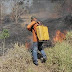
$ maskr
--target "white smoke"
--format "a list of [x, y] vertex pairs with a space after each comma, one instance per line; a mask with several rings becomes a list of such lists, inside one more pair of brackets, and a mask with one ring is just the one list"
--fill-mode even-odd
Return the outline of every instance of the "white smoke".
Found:
[[28, 6], [28, 7], [32, 6], [32, 4], [33, 0], [23, 0], [25, 1], [21, 0], [15, 0], [17, 1], [11, 0], [4, 0], [6, 1], [2, 1], [2, 13], [6, 14], [10, 14], [11, 13], [13, 8], [15, 4], [16, 1], [16, 3], [22, 1], [24, 2], [24, 6]]
[[14, 1], [12, 0], [8, 1], [2, 1], [2, 13], [6, 14], [10, 14], [12, 11], [14, 5]]
[[25, 6], [27, 6], [31, 7], [33, 2], [33, 0], [25, 0], [24, 2]]

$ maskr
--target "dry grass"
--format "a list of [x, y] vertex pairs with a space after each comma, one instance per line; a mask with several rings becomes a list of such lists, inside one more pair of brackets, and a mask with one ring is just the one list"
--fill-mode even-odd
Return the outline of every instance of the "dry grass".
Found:
[[32, 61], [31, 56], [31, 54], [27, 51], [23, 45], [19, 47], [18, 44], [15, 44], [14, 49], [9, 50], [8, 54], [0, 58], [0, 72], [27, 72], [31, 69], [28, 70], [28, 69], [32, 62], [31, 59]]
[[25, 47], [26, 46], [22, 45], [19, 47], [17, 42], [14, 46], [14, 48], [10, 48], [12, 49], [8, 50], [8, 53], [4, 56], [0, 57], [0, 72], [71, 72], [72, 70], [72, 32], [71, 32], [69, 33], [68, 33], [65, 41], [61, 43], [57, 43], [53, 48], [45, 49], [46, 55], [47, 53], [47, 58], [48, 58], [46, 63], [44, 64], [41, 63], [39, 59], [38, 61], [39, 65], [37, 66], [34, 65], [32, 61], [31, 54]]
[[72, 32], [68, 32], [66, 36], [66, 40], [61, 43], [57, 43], [53, 48], [50, 48], [45, 50], [48, 57], [48, 59], [45, 65], [48, 69], [49, 67], [50, 72], [72, 72]]
[[24, 46], [25, 45], [21, 45], [20, 48], [17, 43], [13, 46], [15, 47], [7, 51], [9, 52], [4, 56], [0, 57], [0, 72], [49, 72], [49, 70], [43, 65], [45, 64], [43, 64], [39, 61], [38, 60], [39, 64], [40, 65], [36, 66], [34, 65], [32, 61], [31, 54]]

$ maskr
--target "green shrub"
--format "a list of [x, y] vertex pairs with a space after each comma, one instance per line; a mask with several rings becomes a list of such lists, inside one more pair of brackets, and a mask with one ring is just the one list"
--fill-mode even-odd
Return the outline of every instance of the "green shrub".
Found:
[[4, 39], [8, 37], [9, 37], [9, 33], [8, 29], [3, 29], [3, 30], [0, 35], [0, 39]]
[[66, 37], [66, 41], [72, 46], [72, 31], [71, 31], [67, 33]]
[[67, 38], [64, 42], [60, 43], [58, 43], [52, 48], [46, 49], [46, 53], [48, 57], [48, 59], [45, 65], [45, 66], [49, 68], [51, 72], [72, 72], [72, 47], [70, 43], [68, 41], [69, 38], [71, 42], [72, 41], [71, 34], [68, 35], [67, 33]]
[[0, 34], [0, 39], [3, 39], [2, 44], [3, 42], [3, 47], [2, 50], [4, 56], [4, 52], [5, 44], [5, 39], [9, 37], [9, 33], [8, 29], [3, 29], [3, 30]]
[[31, 55], [28, 51], [27, 49], [26, 51], [26, 49], [23, 45], [19, 47], [17, 43], [16, 45], [15, 43], [14, 48], [10, 49], [6, 55], [0, 58], [0, 72], [32, 72], [32, 71], [31, 67], [30, 69], [32, 61], [31, 56]]

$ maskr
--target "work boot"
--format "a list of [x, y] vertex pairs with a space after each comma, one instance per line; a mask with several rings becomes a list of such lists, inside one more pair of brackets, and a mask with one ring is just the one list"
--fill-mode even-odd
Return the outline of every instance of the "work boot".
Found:
[[45, 63], [47, 59], [48, 58], [41, 58], [41, 63]]
[[33, 63], [37, 66], [38, 66], [38, 61], [35, 61], [34, 59]]

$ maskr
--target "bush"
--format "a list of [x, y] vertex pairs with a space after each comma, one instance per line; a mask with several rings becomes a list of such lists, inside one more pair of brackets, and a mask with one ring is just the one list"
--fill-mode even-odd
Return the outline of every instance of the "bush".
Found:
[[18, 44], [15, 44], [14, 48], [13, 48], [8, 51], [8, 55], [7, 53], [6, 55], [1, 57], [0, 60], [0, 72], [30, 72], [31, 70], [30, 66], [32, 62], [31, 55], [29, 52], [30, 51], [27, 51], [25, 47], [23, 45], [19, 47]]
[[30, 52], [27, 50], [26, 49], [22, 44], [19, 48], [18, 43], [14, 45], [14, 48], [10, 48], [12, 49], [8, 50], [8, 53], [4, 56], [0, 57], [0, 72], [72, 72], [72, 47], [71, 40], [72, 42], [71, 32], [67, 34], [66, 39], [66, 40], [61, 43], [57, 43], [53, 48], [46, 48], [45, 51], [47, 55], [47, 59], [48, 58], [45, 64], [41, 64], [40, 63], [39, 61], [40, 66], [39, 64], [38, 68], [37, 66], [36, 68], [32, 62], [32, 60]]
[[3, 45], [2, 50], [4, 56], [5, 43], [5, 39], [9, 37], [9, 33], [8, 29], [3, 29], [3, 30], [0, 34], [0, 39], [3, 39], [3, 43], [2, 41]]
[[46, 50], [46, 54], [47, 52], [48, 59], [45, 65], [45, 66], [49, 68], [51, 72], [72, 72], [72, 48], [71, 43], [68, 42], [71, 41], [72, 41], [72, 39], [71, 34], [72, 36], [71, 32], [67, 34], [66, 39], [65, 41], [61, 43], [57, 43], [55, 46], [55, 47], [47, 49]]

